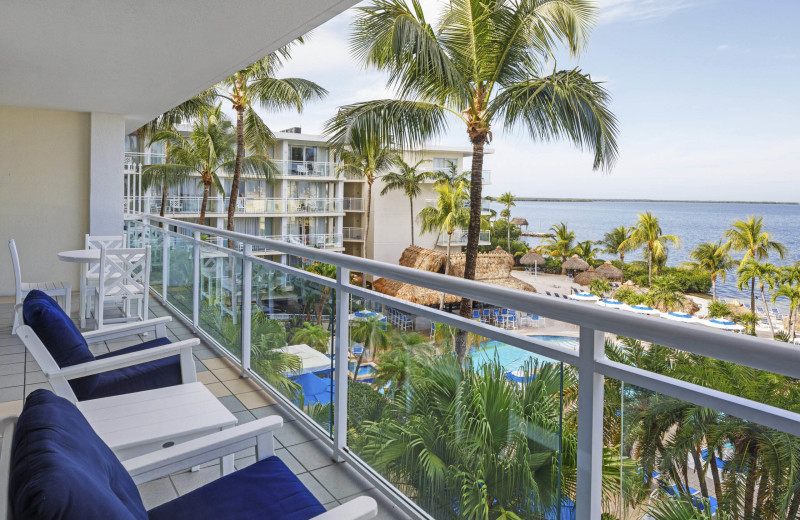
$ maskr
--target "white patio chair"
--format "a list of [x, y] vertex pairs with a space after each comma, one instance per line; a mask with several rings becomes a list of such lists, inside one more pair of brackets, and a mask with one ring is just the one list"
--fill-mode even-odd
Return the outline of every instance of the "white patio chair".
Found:
[[[21, 303], [26, 295], [33, 290], [39, 290], [52, 297], [60, 297], [64, 298], [63, 309], [68, 316], [71, 311], [71, 285], [61, 281], [35, 282], [30, 283], [22, 281], [19, 259], [14, 239], [9, 239], [9, 248], [12, 260], [15, 282], [15, 304]], [[14, 313], [12, 328], [12, 334], [16, 334], [16, 330], [19, 324], [18, 315]]]
[[[82, 263], [80, 285], [80, 326], [82, 329], [86, 328], [86, 318], [90, 315], [91, 309], [89, 305], [93, 300], [89, 298], [89, 292], [98, 286], [99, 274], [99, 263]], [[125, 248], [125, 238], [124, 234], [120, 235], [102, 236], [85, 234], [85, 249], [100, 249], [104, 247], [111, 249]]]
[[[142, 320], [147, 319], [149, 306], [149, 281], [151, 254], [150, 245], [140, 249], [113, 249], [101, 248], [98, 287], [95, 288], [95, 317], [98, 329], [102, 328], [107, 323], [114, 323], [131, 320], [130, 311], [130, 304], [133, 299], [137, 302], [137, 319]], [[106, 303], [113, 303], [122, 304], [124, 316], [120, 318], [106, 319], [104, 307]]]

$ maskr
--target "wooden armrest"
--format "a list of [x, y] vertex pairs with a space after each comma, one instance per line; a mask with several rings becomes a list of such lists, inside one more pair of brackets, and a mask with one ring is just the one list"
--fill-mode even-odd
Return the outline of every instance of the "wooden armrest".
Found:
[[259, 461], [274, 454], [273, 439], [273, 432], [281, 428], [284, 420], [279, 416], [270, 416], [235, 427], [217, 432], [167, 448], [126, 460], [122, 463], [137, 485], [223, 457], [251, 447], [256, 447], [256, 456]]
[[378, 508], [377, 503], [373, 498], [366, 496], [356, 498], [313, 518], [312, 520], [365, 520], [373, 518], [377, 516]]
[[173, 319], [168, 316], [158, 318], [103, 328], [99, 330], [83, 333], [84, 338], [88, 344], [96, 343], [153, 331], [156, 333], [156, 337], [163, 337], [166, 333], [166, 324]]
[[98, 374], [105, 372], [177, 355], [183, 356], [187, 354], [191, 356], [192, 347], [199, 344], [199, 338], [187, 340], [111, 357], [62, 368], [52, 373], [44, 372], [47, 377], [61, 377], [68, 380]]

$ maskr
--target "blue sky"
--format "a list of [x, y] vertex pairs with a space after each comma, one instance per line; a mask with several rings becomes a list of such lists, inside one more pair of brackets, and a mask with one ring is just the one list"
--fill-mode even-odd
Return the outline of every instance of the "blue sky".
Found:
[[[559, 61], [559, 69], [577, 66], [604, 82], [613, 95], [612, 108], [620, 122], [619, 161], [611, 173], [593, 172], [591, 153], [578, 151], [567, 142], [535, 143], [521, 130], [494, 129], [493, 153], [486, 158], [485, 167], [492, 170], [492, 184], [485, 192], [495, 195], [508, 190], [518, 196], [735, 200], [800, 201], [800, 102], [797, 98], [800, 82], [800, 34], [795, 26], [800, 18], [800, 0], [769, 0], [761, 2], [719, 0], [599, 0], [600, 22], [594, 31], [587, 51], [575, 62]], [[348, 47], [350, 11], [318, 28], [280, 74], [312, 79], [331, 91], [326, 100], [309, 105], [303, 114], [264, 114], [269, 125], [275, 130], [300, 125], [307, 133], [321, 133], [324, 123], [339, 105], [391, 96], [382, 73], [364, 69], [351, 58]], [[454, 120], [450, 131], [438, 144], [465, 146], [469, 145], [460, 122]], [[435, 20], [438, 0], [422, 0], [428, 16]]]

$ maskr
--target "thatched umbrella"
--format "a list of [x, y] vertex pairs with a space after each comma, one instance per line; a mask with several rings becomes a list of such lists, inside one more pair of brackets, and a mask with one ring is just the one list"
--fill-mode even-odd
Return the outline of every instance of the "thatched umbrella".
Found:
[[601, 276], [597, 274], [597, 272], [593, 270], [590, 270], [579, 274], [575, 276], [574, 281], [576, 283], [583, 286], [587, 286], [590, 285], [591, 281], [595, 279], [601, 278]]
[[538, 263], [546, 263], [546, 259], [538, 253], [534, 251], [530, 251], [520, 258], [520, 263], [524, 265], [538, 265]]
[[566, 260], [562, 265], [562, 269], [573, 270], [577, 270], [584, 271], [589, 269], [590, 265], [576, 254]]
[[511, 223], [518, 226], [523, 226], [527, 227], [529, 225], [528, 221], [525, 218], [518, 217], [511, 219]]
[[606, 261], [604, 264], [597, 268], [595, 272], [604, 278], [611, 280], [622, 280], [622, 271], [611, 264], [610, 262]]

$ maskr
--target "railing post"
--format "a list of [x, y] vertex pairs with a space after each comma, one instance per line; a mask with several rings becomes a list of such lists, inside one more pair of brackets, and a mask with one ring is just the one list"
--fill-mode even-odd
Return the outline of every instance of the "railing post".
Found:
[[601, 520], [603, 441], [604, 377], [594, 371], [596, 359], [604, 357], [604, 332], [581, 326], [580, 330], [578, 370], [579, 387], [578, 404], [577, 481], [577, 498], [576, 502], [578, 518], [585, 520]]
[[195, 231], [193, 234], [194, 239], [193, 244], [193, 291], [192, 320], [194, 328], [199, 330], [200, 298], [200, 288], [201, 284], [200, 275], [201, 257], [200, 259], [201, 251], [200, 245], [201, 241], [201, 232]]
[[350, 270], [340, 266], [337, 271], [336, 310], [334, 329], [335, 334], [334, 381], [335, 388], [334, 399], [334, 419], [333, 432], [334, 438], [333, 457], [335, 461], [340, 462], [344, 460], [343, 455], [347, 442], [347, 418], [348, 370], [349, 326], [350, 293], [341, 288], [349, 286]]
[[246, 242], [243, 246], [244, 256], [242, 270], [242, 299], [241, 303], [242, 313], [241, 325], [242, 329], [241, 338], [241, 345], [242, 349], [241, 360], [241, 378], [249, 378], [250, 362], [251, 340], [251, 319], [252, 315], [251, 304], [252, 278], [252, 245]]
[[167, 301], [168, 286], [169, 280], [169, 224], [165, 224], [162, 230], [162, 298]]

